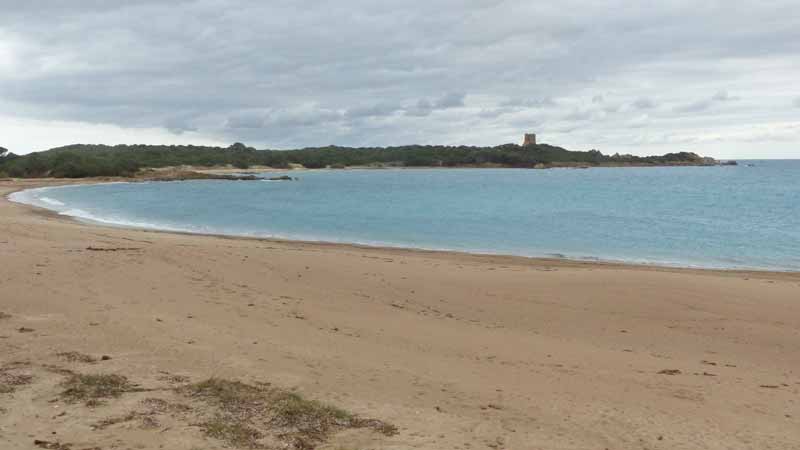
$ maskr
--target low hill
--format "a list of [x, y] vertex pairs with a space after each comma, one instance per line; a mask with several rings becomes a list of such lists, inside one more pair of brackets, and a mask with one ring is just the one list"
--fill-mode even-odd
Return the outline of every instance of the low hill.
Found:
[[284, 168], [297, 164], [310, 168], [368, 166], [397, 167], [492, 167], [537, 168], [569, 166], [641, 166], [666, 165], [714, 165], [717, 161], [688, 152], [674, 153], [658, 156], [640, 157], [629, 155], [605, 155], [598, 151], [570, 151], [560, 147], [543, 144], [523, 146], [509, 144], [493, 147], [455, 146], [431, 146], [417, 145], [393, 147], [370, 147], [354, 148], [333, 146], [292, 150], [260, 150], [237, 143], [227, 147], [128, 145], [109, 146], [76, 144], [22, 156], [0, 158], [0, 176], [23, 177], [55, 177], [76, 178], [106, 176], [131, 176], [141, 169], [188, 165], [205, 167], [230, 166], [242, 169], [257, 165]]

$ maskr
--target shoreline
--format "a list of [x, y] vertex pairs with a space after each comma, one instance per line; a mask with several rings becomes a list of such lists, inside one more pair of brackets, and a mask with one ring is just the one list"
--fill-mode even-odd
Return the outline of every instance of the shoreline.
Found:
[[[352, 429], [330, 435], [320, 450], [368, 448], [377, 450], [578, 448], [655, 449], [795, 448], [800, 439], [800, 362], [794, 345], [800, 333], [800, 274], [683, 269], [412, 250], [158, 232], [86, 224], [37, 207], [9, 202], [3, 194], [35, 184], [0, 182], [0, 251], [4, 261], [0, 285], [0, 448], [28, 448], [35, 439], [73, 448], [195, 449], [220, 447], [222, 442], [201, 427], [218, 416], [219, 409], [200, 398], [184, 395], [187, 389], [212, 379], [230, 386], [270, 386], [395, 426], [396, 433], [376, 433], [372, 428]], [[65, 399], [65, 383], [83, 375], [124, 377], [133, 387], [92, 404]]]
[[696, 167], [700, 168], [721, 167], [733, 167], [737, 165], [724, 163], [711, 164], [689, 163], [641, 164], [612, 164], [602, 163], [598, 164], [576, 163], [551, 163], [530, 167], [522, 167], [486, 164], [447, 166], [401, 166], [389, 165], [379, 166], [362, 165], [335, 167], [308, 168], [304, 167], [284, 168], [263, 167], [259, 166], [245, 169], [229, 168], [206, 168], [189, 166], [185, 169], [195, 172], [212, 175], [244, 174], [283, 173], [300, 173], [312, 171], [390, 170], [480, 170], [491, 169], [514, 170], [537, 170], [571, 169], [575, 170], [590, 169], [639, 168], [679, 168]]
[[[800, 270], [759, 268], [735, 268], [696, 266], [655, 262], [654, 263], [607, 259], [591, 256], [584, 257], [530, 256], [499, 253], [454, 250], [450, 249], [433, 249], [398, 245], [374, 244], [286, 238], [263, 236], [254, 236], [218, 233], [210, 233], [165, 229], [154, 227], [139, 227], [132, 225], [118, 224], [63, 214], [49, 208], [9, 199], [12, 194], [33, 189], [82, 185], [143, 182], [139, 180], [74, 180], [64, 181], [57, 179], [36, 181], [30, 186], [23, 187], [3, 193], [1, 197], [4, 201], [30, 209], [32, 213], [58, 220], [62, 220], [87, 226], [126, 230], [239, 240], [247, 240], [285, 244], [316, 245], [322, 248], [341, 247], [362, 250], [389, 251], [458, 257], [489, 258], [493, 260], [502, 260], [508, 263], [542, 265], [559, 265], [565, 267], [598, 266], [614, 268], [644, 269], [666, 271], [702, 271], [719, 274], [750, 275], [762, 274], [767, 275], [800, 275]], [[0, 187], [4, 184], [0, 179]], [[173, 180], [179, 182], [188, 180]]]

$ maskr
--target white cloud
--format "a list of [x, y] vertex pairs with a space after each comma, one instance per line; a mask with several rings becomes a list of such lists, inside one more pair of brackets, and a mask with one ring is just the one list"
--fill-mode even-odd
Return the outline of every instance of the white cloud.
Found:
[[21, 69], [20, 64], [21, 43], [19, 41], [15, 36], [5, 32], [0, 27], [0, 78], [5, 78], [14, 76]]
[[[637, 5], [614, 0], [567, 0], [558, 6], [523, 0], [433, 0], [426, 2], [343, 0], [335, 4], [320, 2], [251, 2], [243, 0], [110, 2], [95, 0], [75, 2], [0, 0], [0, 126], [0, 145], [18, 152], [77, 142], [118, 142], [129, 139], [228, 143], [239, 140], [258, 147], [285, 148], [335, 143], [345, 145], [396, 145], [414, 143], [471, 143], [485, 145], [518, 141], [522, 132], [538, 132], [541, 140], [570, 148], [612, 151], [635, 144], [637, 154], [678, 150], [664, 147], [719, 135], [721, 150], [752, 152], [752, 156], [769, 156], [784, 140], [787, 133], [766, 133], [752, 128], [784, 123], [796, 116], [800, 99], [786, 101], [786, 92], [796, 92], [796, 74], [800, 72], [800, 28], [789, 11], [796, 9], [796, 0], [755, 3], [741, 0], [700, 8], [686, 0]], [[10, 124], [26, 123], [24, 134]]]
[[734, 96], [730, 96], [728, 92], [723, 90], [716, 93], [711, 99], [712, 101], [719, 102], [723, 102], [734, 101], [739, 100], [739, 98]]
[[127, 128], [114, 125], [61, 121], [46, 121], [13, 117], [6, 115], [0, 115], [0, 134], [3, 140], [2, 146], [15, 153], [21, 154], [43, 150], [72, 143], [97, 144], [154, 144], [177, 145], [184, 144], [207, 145], [229, 145], [225, 140], [200, 133], [189, 131], [177, 135], [162, 128]]

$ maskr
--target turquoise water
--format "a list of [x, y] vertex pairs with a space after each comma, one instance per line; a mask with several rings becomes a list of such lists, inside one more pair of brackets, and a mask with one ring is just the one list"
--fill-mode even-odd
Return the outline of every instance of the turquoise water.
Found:
[[360, 170], [295, 172], [299, 181], [285, 182], [196, 181], [167, 183], [112, 184], [38, 189], [15, 194], [13, 200], [39, 205], [75, 217], [119, 225], [194, 232], [313, 240], [531, 256], [553, 256], [701, 267], [800, 270], [800, 160], [794, 161], [749, 161], [737, 167], [632, 168], [555, 169], [551, 170], [481, 169]]

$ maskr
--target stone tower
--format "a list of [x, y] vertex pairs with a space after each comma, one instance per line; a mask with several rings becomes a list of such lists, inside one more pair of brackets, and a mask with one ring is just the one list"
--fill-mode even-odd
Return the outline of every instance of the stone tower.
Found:
[[537, 144], [536, 139], [536, 134], [532, 133], [526, 133], [524, 136], [523, 146], [535, 145]]

